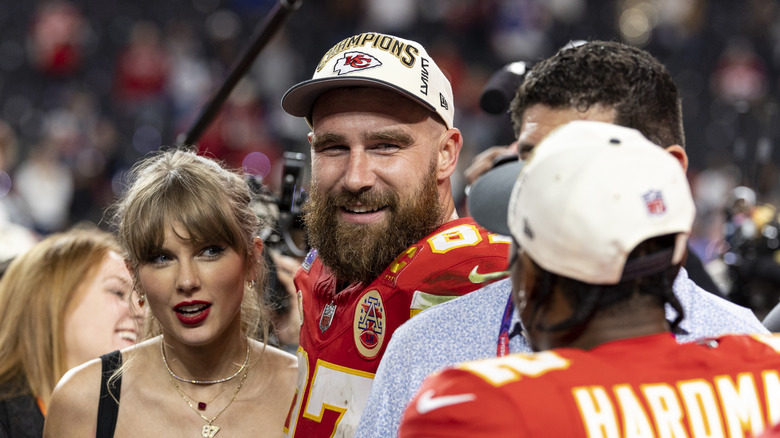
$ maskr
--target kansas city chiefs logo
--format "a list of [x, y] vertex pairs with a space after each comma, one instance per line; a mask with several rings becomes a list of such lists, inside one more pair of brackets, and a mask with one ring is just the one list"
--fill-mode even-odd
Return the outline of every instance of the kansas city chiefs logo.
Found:
[[336, 72], [340, 75], [347, 74], [355, 71], [364, 70], [375, 67], [381, 66], [382, 64], [377, 58], [365, 53], [354, 51], [346, 52], [343, 57], [337, 60], [334, 66], [334, 72]]

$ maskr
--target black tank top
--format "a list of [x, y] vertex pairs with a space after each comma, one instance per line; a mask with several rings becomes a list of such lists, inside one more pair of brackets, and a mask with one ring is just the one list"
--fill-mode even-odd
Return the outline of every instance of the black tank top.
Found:
[[102, 364], [102, 373], [97, 420], [97, 429], [96, 438], [112, 438], [114, 433], [117, 420], [121, 387], [121, 375], [109, 385], [109, 378], [122, 365], [122, 356], [121, 351], [117, 350], [100, 357]]

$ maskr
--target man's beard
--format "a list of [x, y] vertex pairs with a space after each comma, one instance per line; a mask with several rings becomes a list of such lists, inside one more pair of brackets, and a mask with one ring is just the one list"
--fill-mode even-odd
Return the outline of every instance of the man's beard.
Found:
[[[318, 256], [324, 265], [329, 268], [338, 281], [349, 284], [358, 282], [367, 285], [379, 276], [402, 251], [429, 234], [441, 225], [443, 209], [439, 199], [434, 161], [419, 192], [404, 201], [400, 200], [396, 192], [372, 190], [356, 194], [347, 192], [331, 193], [322, 193], [313, 181], [309, 202], [304, 207], [304, 218], [310, 245], [318, 250]], [[389, 221], [371, 224], [358, 224], [343, 222], [338, 217], [339, 208], [356, 203], [369, 207], [387, 206]]]

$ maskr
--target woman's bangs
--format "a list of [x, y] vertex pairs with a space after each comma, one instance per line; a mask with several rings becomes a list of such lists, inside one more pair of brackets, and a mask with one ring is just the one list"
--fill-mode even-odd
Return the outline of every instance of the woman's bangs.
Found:
[[238, 247], [241, 240], [235, 219], [231, 214], [232, 210], [229, 204], [222, 197], [212, 196], [208, 193], [201, 193], [196, 195], [192, 193], [184, 193], [178, 194], [168, 193], [168, 196], [176, 197], [163, 204], [167, 206], [162, 213], [166, 219], [165, 223], [180, 223], [186, 235], [178, 237], [200, 243], [221, 242], [234, 248]]

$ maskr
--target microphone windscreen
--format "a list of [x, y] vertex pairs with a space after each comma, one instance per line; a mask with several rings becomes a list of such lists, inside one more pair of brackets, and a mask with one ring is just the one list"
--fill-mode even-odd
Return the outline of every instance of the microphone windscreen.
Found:
[[508, 111], [510, 104], [516, 93], [517, 89], [521, 84], [526, 71], [527, 66], [525, 62], [517, 61], [506, 65], [491, 76], [483, 89], [480, 99], [480, 106], [482, 110], [490, 114], [502, 114]]

